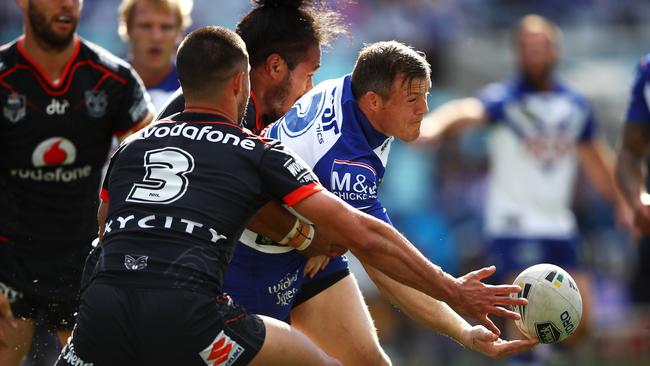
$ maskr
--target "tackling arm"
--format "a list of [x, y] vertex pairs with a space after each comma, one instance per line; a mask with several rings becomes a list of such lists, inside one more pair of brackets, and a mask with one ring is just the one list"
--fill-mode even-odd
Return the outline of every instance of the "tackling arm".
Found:
[[349, 248], [362, 262], [372, 265], [389, 277], [407, 286], [418, 290], [430, 296], [444, 301], [457, 311], [477, 319], [496, 334], [500, 332], [488, 317], [489, 313], [515, 318], [520, 317], [514, 312], [508, 311], [495, 305], [526, 305], [526, 300], [501, 295], [520, 292], [519, 287], [508, 285], [494, 286], [482, 284], [481, 280], [494, 272], [494, 267], [482, 269], [457, 279], [446, 273], [439, 267], [430, 262], [405, 238], [389, 225], [348, 205], [330, 192], [320, 191], [306, 198], [294, 206], [300, 214], [327, 230], [331, 230], [334, 241]]

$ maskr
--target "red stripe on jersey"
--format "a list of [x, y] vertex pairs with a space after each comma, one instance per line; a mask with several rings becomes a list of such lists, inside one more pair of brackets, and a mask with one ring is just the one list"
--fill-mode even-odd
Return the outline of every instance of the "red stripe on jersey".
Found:
[[106, 188], [102, 188], [100, 192], [100, 199], [103, 201], [108, 203], [109, 201], [109, 194], [107, 189]]
[[10, 239], [8, 237], [0, 235], [0, 243], [9, 243], [10, 241]]
[[283, 200], [287, 206], [292, 206], [298, 203], [313, 194], [323, 190], [323, 186], [316, 182], [314, 182], [307, 185], [302, 186], [291, 192], [283, 197]]
[[74, 51], [71, 58], [67, 62], [61, 75], [58, 83], [53, 82], [50, 78], [48, 74], [43, 71], [42, 69], [23, 48], [24, 36], [19, 39], [17, 43], [17, 47], [19, 51], [22, 55], [40, 74], [53, 89], [59, 87], [61, 82], [65, 79], [67, 74], [70, 69], [80, 50], [80, 42], [79, 38], [75, 37]]

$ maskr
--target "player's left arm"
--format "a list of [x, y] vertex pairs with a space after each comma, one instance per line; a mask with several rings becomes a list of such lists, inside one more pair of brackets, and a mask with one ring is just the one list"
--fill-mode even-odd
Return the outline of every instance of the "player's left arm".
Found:
[[625, 199], [614, 178], [613, 169], [613, 158], [612, 153], [608, 146], [601, 140], [597, 138], [593, 138], [582, 142], [578, 144], [577, 151], [582, 168], [591, 182], [598, 191], [614, 204], [618, 219], [625, 227], [632, 228], [633, 214], [631, 208]]
[[121, 97], [119, 100], [119, 106], [118, 111], [114, 117], [113, 126], [114, 134], [120, 143], [128, 137], [151, 123], [154, 117], [154, 108], [149, 95], [141, 79], [133, 69], [129, 69], [129, 73], [126, 83], [123, 88]]
[[644, 203], [642, 197], [649, 195], [645, 187], [646, 176], [647, 172], [644, 171], [646, 157], [650, 154], [650, 124], [646, 123], [635, 123], [628, 120], [624, 125], [618, 151], [616, 165], [616, 177], [619, 185], [628, 202], [632, 207], [635, 212], [635, 222], [637, 229], [644, 233], [650, 232], [650, 203]]
[[425, 327], [450, 337], [463, 346], [481, 353], [487, 356], [499, 359], [515, 353], [529, 349], [537, 344], [537, 340], [517, 340], [507, 341], [480, 325], [472, 326], [464, 319], [446, 304], [410, 287], [400, 284], [370, 265], [364, 263], [364, 268], [384, 296], [393, 304], [406, 313], [409, 317]]

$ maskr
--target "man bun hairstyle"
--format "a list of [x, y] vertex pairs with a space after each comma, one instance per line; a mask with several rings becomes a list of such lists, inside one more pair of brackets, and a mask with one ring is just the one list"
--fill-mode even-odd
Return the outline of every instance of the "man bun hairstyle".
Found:
[[431, 66], [426, 60], [424, 53], [397, 41], [385, 41], [365, 45], [360, 52], [353, 70], [351, 83], [353, 94], [357, 100], [369, 91], [373, 91], [385, 99], [389, 97], [392, 84], [396, 77], [403, 75], [403, 83], [410, 83], [416, 78], [425, 78], [430, 80]]
[[306, 56], [306, 52], [309, 47], [319, 45], [328, 46], [334, 39], [343, 34], [348, 34], [340, 13], [327, 8], [324, 1], [312, 0], [254, 0], [254, 7], [241, 19], [236, 28], [236, 32], [241, 36], [247, 47], [250, 57], [251, 67], [255, 68], [265, 62], [269, 55], [276, 53], [282, 57], [292, 71]]
[[177, 54], [177, 74], [186, 99], [206, 96], [222, 90], [226, 82], [236, 73], [248, 69], [248, 55], [242, 39], [234, 32], [220, 26], [206, 26], [193, 31], [181, 42]]

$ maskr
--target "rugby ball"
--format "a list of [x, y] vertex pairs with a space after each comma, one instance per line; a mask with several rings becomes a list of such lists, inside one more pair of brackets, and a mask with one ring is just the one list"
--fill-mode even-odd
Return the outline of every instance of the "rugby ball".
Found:
[[574, 332], [580, 324], [582, 313], [582, 299], [578, 288], [572, 277], [564, 270], [556, 265], [548, 264], [538, 264], [528, 268], [518, 275], [514, 283], [522, 289], [519, 293], [510, 295], [516, 297], [522, 297], [528, 300], [528, 306], [516, 306], [515, 310], [521, 315], [521, 319], [514, 321], [517, 327], [526, 337], [539, 339], [540, 343], [559, 343]]

